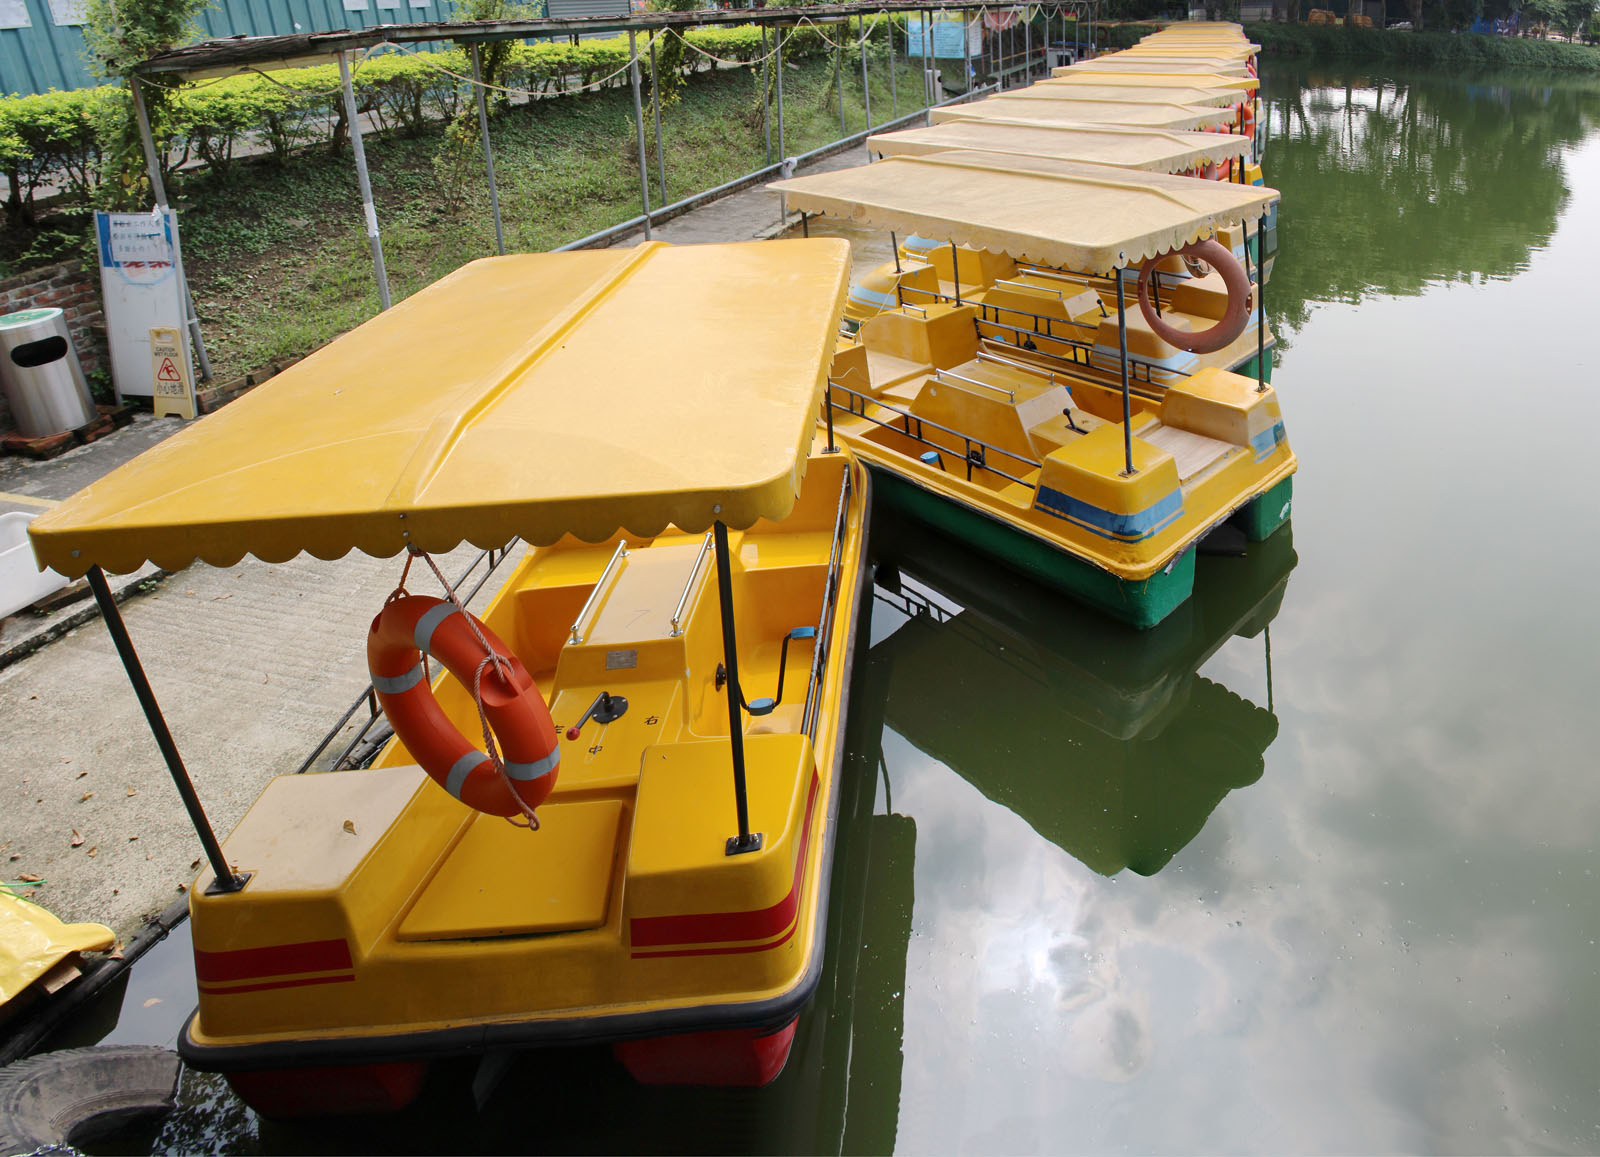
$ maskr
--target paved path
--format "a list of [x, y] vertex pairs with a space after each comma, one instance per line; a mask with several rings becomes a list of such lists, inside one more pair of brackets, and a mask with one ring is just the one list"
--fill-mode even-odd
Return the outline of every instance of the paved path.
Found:
[[[250, 558], [227, 571], [197, 564], [125, 603], [125, 620], [218, 834], [229, 832], [270, 777], [295, 768], [366, 684], [363, 641], [366, 625], [399, 574], [399, 562], [354, 554], [330, 563], [305, 556], [271, 567]], [[29, 873], [47, 882], [26, 892], [68, 920], [100, 920], [125, 937], [178, 896], [201, 852], [100, 619], [95, 618], [0, 671], [0, 877], [12, 882]], [[179, 429], [177, 419], [148, 419], [48, 463], [0, 459], [0, 509], [43, 510]], [[733, 195], [662, 225], [656, 236], [677, 243], [742, 240], [775, 234], [780, 226], [778, 197], [760, 188]], [[844, 167], [866, 161], [859, 146], [805, 171]], [[469, 547], [441, 565], [454, 576], [476, 552]]]

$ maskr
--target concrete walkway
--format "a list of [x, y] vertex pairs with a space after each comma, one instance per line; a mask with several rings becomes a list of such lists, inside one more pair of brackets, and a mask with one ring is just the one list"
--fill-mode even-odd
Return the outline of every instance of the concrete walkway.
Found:
[[[286, 564], [267, 565], [250, 558], [227, 571], [197, 564], [132, 597], [122, 608], [129, 629], [213, 825], [225, 837], [271, 776], [293, 771], [366, 684], [364, 637], [370, 617], [399, 576], [400, 561], [354, 554], [330, 563], [304, 556]], [[202, 852], [98, 615], [0, 671], [0, 879], [12, 884], [31, 874], [44, 882], [19, 889], [66, 919], [108, 923], [124, 938], [173, 901], [192, 878]], [[75, 491], [179, 429], [177, 419], [147, 419], [49, 463], [0, 459], [0, 508], [37, 511]], [[758, 188], [730, 196], [662, 225], [655, 236], [678, 243], [747, 240], [780, 232], [778, 196]], [[866, 150], [858, 146], [805, 170], [816, 171], [864, 163]], [[466, 547], [440, 563], [452, 577], [478, 552]]]

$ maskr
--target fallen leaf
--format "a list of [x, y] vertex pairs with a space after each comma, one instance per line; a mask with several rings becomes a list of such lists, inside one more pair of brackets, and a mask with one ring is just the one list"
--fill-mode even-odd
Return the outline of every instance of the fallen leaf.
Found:
[[128, 836], [129, 842], [137, 841], [140, 837], [136, 834]]
[[149, 1008], [154, 1006], [163, 1002], [161, 998], [157, 997], [152, 997], [144, 1000], [142, 1007]]
[[190, 866], [191, 870], [198, 869], [201, 864], [202, 860], [198, 858], [193, 860]]
[[78, 772], [75, 778], [80, 779], [86, 777], [88, 773], [86, 770]]
[[345, 820], [342, 826], [344, 831], [355, 836], [356, 832], [356, 828], [354, 822], [351, 820]]
[[188, 889], [188, 885], [181, 883], [177, 885], [177, 890], [180, 892], [186, 892]]
[[42, 878], [32, 873], [23, 872], [18, 875], [19, 882], [33, 883], [42, 882]]
[[232, 592], [219, 595], [213, 597], [211, 601], [218, 601], [230, 598], [232, 597]]
[[73, 829], [71, 839], [71, 846], [76, 847], [80, 846], [86, 841], [78, 830]]
[[18, 853], [14, 853], [10, 856], [10, 860], [13, 862], [20, 860], [22, 854]]
[[137, 789], [131, 786], [126, 789], [126, 796], [131, 797], [137, 795]]
[[80, 802], [86, 802], [93, 797], [95, 793], [92, 791], [84, 793], [80, 798]]
[[91, 846], [87, 853], [87, 856], [92, 858], [97, 856], [98, 846]]

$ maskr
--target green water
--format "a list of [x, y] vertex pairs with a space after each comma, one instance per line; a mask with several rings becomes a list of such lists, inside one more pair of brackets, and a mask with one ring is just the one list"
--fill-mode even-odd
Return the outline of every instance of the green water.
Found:
[[[758, 1093], [634, 1088], [600, 1049], [522, 1058], [480, 1111], [473, 1105], [470, 1068], [444, 1071], [419, 1107], [397, 1119], [307, 1130], [257, 1123], [212, 1083], [192, 1078], [165, 1145], [259, 1151], [1329, 1152], [1588, 1153], [1600, 1150], [1600, 777], [1597, 451], [1600, 318], [1600, 85], [1546, 76], [1382, 75], [1268, 67], [1269, 181], [1284, 191], [1278, 258], [1266, 302], [1282, 341], [1276, 378], [1300, 467], [1291, 529], [1241, 559], [1201, 558], [1195, 599], [1157, 630], [1136, 635], [1045, 595], [951, 546], [878, 522], [874, 545], [899, 590], [879, 589], [852, 691], [850, 752], [822, 985], [780, 1081]], [[177, 1028], [146, 993], [181, 1011], [193, 997], [182, 940], [136, 972], [111, 1039], [159, 1039]]]

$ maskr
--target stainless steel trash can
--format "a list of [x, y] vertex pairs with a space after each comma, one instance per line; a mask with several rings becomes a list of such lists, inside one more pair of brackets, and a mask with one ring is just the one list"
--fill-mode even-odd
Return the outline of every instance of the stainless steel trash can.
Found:
[[43, 437], [79, 428], [98, 416], [70, 338], [63, 311], [53, 307], [29, 309], [0, 316], [0, 382], [19, 432], [26, 437]]

